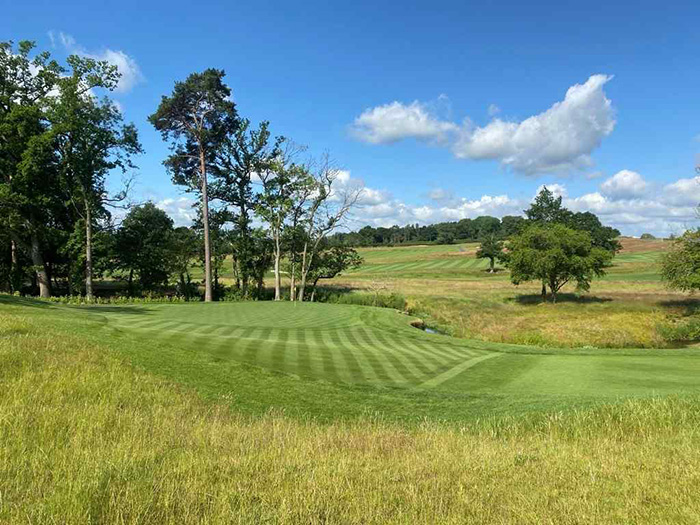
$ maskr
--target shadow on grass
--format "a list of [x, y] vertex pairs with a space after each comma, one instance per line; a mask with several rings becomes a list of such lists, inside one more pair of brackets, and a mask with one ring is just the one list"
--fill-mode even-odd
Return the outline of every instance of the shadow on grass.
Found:
[[4, 305], [22, 307], [31, 307], [47, 309], [53, 307], [52, 304], [42, 300], [21, 296], [14, 296], [6, 294], [0, 294], [0, 305]]
[[676, 310], [683, 310], [683, 315], [688, 316], [694, 315], [700, 313], [700, 298], [689, 298], [683, 299], [674, 299], [659, 301], [657, 304], [661, 307]]
[[[579, 295], [571, 293], [557, 294], [557, 303], [595, 304], [612, 302], [613, 298], [584, 295]], [[542, 296], [539, 294], [524, 294], [522, 295], [518, 295], [514, 298], [510, 300], [519, 304], [524, 305], [542, 304]], [[548, 296], [547, 303], [551, 304], [551, 296]]]

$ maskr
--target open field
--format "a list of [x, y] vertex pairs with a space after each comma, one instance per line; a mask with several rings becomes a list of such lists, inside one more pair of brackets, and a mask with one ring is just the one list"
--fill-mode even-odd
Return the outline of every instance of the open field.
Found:
[[340, 305], [209, 304], [73, 307], [2, 297], [0, 308], [0, 522], [245, 523], [541, 523], [543, 515], [551, 523], [693, 523], [700, 519], [698, 435], [699, 351], [546, 350], [465, 341], [424, 333], [408, 325], [411, 318], [388, 310]]
[[358, 291], [375, 290], [392, 291], [404, 294], [408, 298], [410, 310], [434, 325], [456, 336], [487, 341], [534, 345], [546, 347], [603, 347], [656, 348], [686, 346], [688, 341], [669, 340], [667, 328], [698, 309], [697, 301], [685, 295], [669, 292], [660, 280], [658, 261], [669, 245], [668, 241], [623, 239], [623, 250], [616, 257], [606, 276], [593, 282], [589, 293], [579, 295], [570, 286], [557, 305], [541, 304], [539, 283], [530, 283], [515, 287], [510, 283], [508, 272], [502, 269], [494, 274], [486, 273], [487, 261], [475, 259], [476, 244], [379, 248], [367, 248], [360, 251], [366, 262], [361, 268], [335, 279], [331, 285]]

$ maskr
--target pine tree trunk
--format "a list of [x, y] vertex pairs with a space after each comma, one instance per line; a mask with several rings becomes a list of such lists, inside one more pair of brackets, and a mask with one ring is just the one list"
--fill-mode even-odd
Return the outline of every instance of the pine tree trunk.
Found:
[[86, 253], [85, 284], [86, 298], [89, 303], [93, 300], [93, 273], [92, 250], [92, 224], [91, 207], [87, 199], [85, 199], [86, 244]]
[[43, 298], [47, 298], [51, 296], [51, 287], [50, 282], [40, 247], [39, 239], [36, 233], [32, 231], [31, 238], [31, 254], [32, 262], [36, 270], [36, 278], [39, 289], [39, 295]]
[[547, 291], [545, 282], [543, 280], [542, 285], [541, 294], [543, 303], [544, 302], [546, 302], [547, 295]]
[[490, 268], [489, 273], [494, 273], [494, 268], [495, 262], [493, 258], [491, 258], [490, 261]]
[[213, 300], [212, 291], [212, 277], [211, 254], [209, 223], [208, 189], [205, 159], [204, 155], [204, 151], [200, 146], [200, 165], [202, 201], [202, 208], [204, 232], [205, 264], [205, 302], [210, 302]]

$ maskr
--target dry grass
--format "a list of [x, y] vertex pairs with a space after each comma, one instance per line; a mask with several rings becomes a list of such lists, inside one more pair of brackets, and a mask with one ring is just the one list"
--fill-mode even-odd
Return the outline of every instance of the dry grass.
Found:
[[468, 429], [430, 423], [411, 429], [374, 420], [323, 425], [274, 414], [258, 419], [239, 416], [222, 406], [205, 403], [189, 391], [130, 368], [101, 347], [35, 322], [32, 318], [7, 315], [0, 317], [0, 481], [0, 522], [5, 523], [533, 523], [697, 523], [700, 518], [700, 464], [697, 401], [676, 399], [629, 403], [588, 412], [476, 424]]

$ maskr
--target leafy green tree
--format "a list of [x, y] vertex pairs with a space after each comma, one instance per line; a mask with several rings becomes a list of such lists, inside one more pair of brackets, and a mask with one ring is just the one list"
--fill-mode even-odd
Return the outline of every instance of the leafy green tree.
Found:
[[[213, 169], [214, 180], [211, 193], [226, 205], [227, 221], [232, 224], [229, 235], [232, 245], [234, 271], [237, 287], [244, 298], [249, 296], [249, 283], [257, 270], [259, 256], [266, 257], [267, 251], [264, 244], [256, 243], [251, 227], [255, 205], [255, 198], [253, 188], [253, 178], [262, 173], [279, 153], [279, 147], [284, 139], [278, 138], [270, 145], [269, 122], [262, 122], [258, 129], [252, 129], [249, 120], [242, 119], [238, 127], [226, 136], [221, 147], [217, 152], [215, 165]], [[256, 246], [264, 251], [259, 254], [255, 253]]]
[[318, 282], [322, 279], [331, 279], [348, 270], [360, 267], [363, 262], [362, 258], [353, 248], [346, 246], [332, 246], [317, 252], [309, 270], [309, 280], [311, 283], [311, 291], [309, 300], [313, 302], [315, 295]]
[[[264, 170], [259, 174], [262, 185], [262, 191], [258, 197], [256, 204], [256, 212], [265, 223], [273, 243], [273, 266], [275, 278], [275, 301], [281, 300], [281, 265], [284, 252], [284, 233], [288, 220], [292, 218], [292, 227], [295, 228], [295, 214], [299, 214], [303, 208], [302, 204], [313, 192], [313, 181], [306, 166], [294, 163], [294, 158], [297, 152], [293, 149], [288, 148], [276, 157], [273, 161], [266, 165]], [[289, 256], [295, 261], [295, 254]]]
[[60, 78], [57, 83], [58, 93], [51, 104], [48, 117], [51, 123], [50, 134], [56, 149], [60, 178], [70, 198], [70, 204], [82, 220], [85, 227], [85, 293], [88, 300], [93, 298], [93, 231], [98, 221], [108, 220], [110, 215], [106, 207], [124, 200], [127, 196], [128, 186], [116, 195], [110, 196], [106, 188], [107, 176], [115, 169], [123, 173], [136, 168], [131, 159], [142, 151], [136, 128], [133, 124], [124, 124], [122, 115], [115, 104], [106, 97], [99, 99], [90, 91], [96, 88], [111, 90], [116, 87], [119, 77], [116, 67], [106, 62], [72, 55], [67, 60], [71, 71], [70, 75]]
[[186, 227], [179, 227], [174, 229], [172, 237], [172, 266], [173, 272], [178, 276], [178, 294], [182, 296], [188, 301], [197, 295], [196, 285], [192, 281], [190, 270], [199, 253], [200, 240], [197, 234], [193, 229]]
[[58, 186], [53, 151], [45, 135], [48, 127], [45, 116], [46, 107], [57, 80], [64, 70], [45, 51], [31, 58], [31, 54], [35, 46], [33, 42], [21, 40], [15, 52], [12, 42], [0, 42], [0, 227], [8, 234], [10, 245], [9, 278], [11, 289], [19, 289], [22, 272], [20, 265], [20, 250], [26, 253], [31, 261], [41, 297], [51, 296], [51, 278], [45, 257], [48, 251], [46, 246], [49, 233], [47, 226], [52, 222], [55, 211], [63, 202]]
[[212, 265], [210, 231], [208, 173], [216, 163], [216, 156], [221, 149], [227, 136], [238, 128], [239, 121], [234, 102], [230, 101], [231, 90], [223, 81], [225, 74], [222, 70], [208, 69], [201, 73], [193, 73], [183, 82], [176, 82], [172, 94], [168, 96], [163, 96], [160, 104], [155, 113], [150, 116], [149, 120], [156, 130], [160, 131], [164, 140], [170, 142], [172, 153], [164, 163], [171, 175], [173, 182], [199, 195], [202, 215], [204, 250], [205, 284], [205, 301], [213, 301], [212, 282]]
[[649, 233], [643, 233], [640, 237], [640, 239], [645, 240], [653, 240], [657, 238], [653, 235]]
[[489, 273], [494, 273], [495, 269], [495, 261], [500, 260], [503, 254], [504, 242], [499, 239], [497, 235], [492, 233], [482, 238], [480, 245], [476, 253], [476, 259], [486, 258], [489, 259]]
[[533, 223], [544, 224], [554, 223], [565, 224], [569, 222], [571, 216], [571, 212], [562, 206], [562, 195], [556, 197], [545, 185], [535, 198], [531, 205], [525, 212], [527, 219]]
[[670, 288], [686, 292], [694, 292], [700, 289], [700, 230], [689, 230], [675, 240], [671, 249], [662, 257], [661, 274], [663, 279]]
[[563, 225], [553, 224], [533, 225], [520, 234], [512, 238], [507, 246], [506, 266], [510, 269], [511, 280], [515, 286], [528, 281], [537, 280], [546, 284], [551, 292], [552, 302], [556, 302], [558, 292], [569, 282], [575, 282], [579, 291], [589, 291], [591, 278], [603, 276], [612, 256], [612, 252], [593, 246], [590, 233], [574, 230]]
[[501, 226], [499, 232], [499, 236], [504, 239], [508, 238], [512, 236], [520, 233], [526, 225], [527, 222], [526, 219], [520, 216], [505, 216], [501, 218]]
[[138, 279], [140, 289], [148, 291], [155, 291], [167, 285], [171, 271], [174, 267], [175, 258], [173, 238], [173, 221], [164, 211], [158, 208], [151, 201], [142, 205], [133, 207], [125, 217], [116, 235], [115, 254], [118, 269], [127, 272], [127, 279], [130, 295], [134, 295], [134, 277]]

